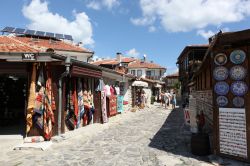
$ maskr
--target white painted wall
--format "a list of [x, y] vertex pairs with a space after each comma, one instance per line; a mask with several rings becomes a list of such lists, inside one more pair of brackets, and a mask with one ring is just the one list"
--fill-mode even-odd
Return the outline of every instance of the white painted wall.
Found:
[[79, 52], [65, 51], [55, 51], [56, 53], [61, 55], [66, 56], [74, 57], [78, 60], [80, 61], [87, 62], [87, 59], [93, 55], [93, 53], [87, 53]]
[[[155, 75], [154, 76], [163, 76], [165, 71], [164, 69], [154, 69], [140, 68], [130, 68], [132, 69], [128, 69], [128, 71], [131, 75], [131, 70], [135, 70], [136, 75], [137, 77], [137, 70], [142, 70], [142, 77], [145, 78], [146, 76], [146, 71], [155, 71]], [[160, 71], [162, 71], [161, 74], [162, 75], [160, 75]]]

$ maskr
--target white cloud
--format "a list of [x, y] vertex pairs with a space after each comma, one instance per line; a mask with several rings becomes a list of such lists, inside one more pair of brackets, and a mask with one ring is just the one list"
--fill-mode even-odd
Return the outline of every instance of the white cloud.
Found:
[[[180, 0], [140, 0], [140, 6], [142, 10], [142, 16], [139, 18], [135, 18], [131, 19], [131, 22], [136, 25], [147, 25], [152, 26], [158, 19], [166, 31], [173, 32], [181, 32], [189, 31], [195, 29], [202, 29], [210, 25], [217, 26], [226, 23], [238, 22], [244, 19], [250, 15], [250, 1], [246, 0], [190, 0], [186, 1]], [[153, 22], [147, 21], [153, 19]]]
[[100, 10], [102, 8], [108, 8], [106, 9], [111, 10], [113, 7], [118, 6], [120, 5], [120, 1], [118, 0], [87, 0], [87, 7], [95, 10]]
[[214, 34], [215, 36], [215, 32], [214, 32], [210, 30], [206, 31], [202, 29], [203, 30], [198, 30], [197, 33], [199, 35], [206, 39], [207, 39], [213, 36]]
[[89, 17], [84, 12], [78, 13], [77, 14], [74, 10], [73, 13], [75, 20], [71, 21], [62, 16], [57, 13], [52, 13], [48, 8], [48, 2], [46, 1], [42, 2], [39, 0], [32, 0], [30, 4], [24, 6], [22, 10], [23, 14], [26, 18], [30, 20], [30, 24], [26, 26], [30, 29], [40, 30], [45, 31], [59, 33], [68, 34], [73, 36], [74, 41], [79, 42], [77, 41], [81, 41], [84, 45], [91, 45], [95, 42], [92, 38], [93, 33], [92, 28], [92, 26]]
[[154, 26], [150, 26], [148, 30], [150, 31], [148, 32], [155, 32], [156, 31], [156, 27]]
[[[207, 31], [203, 29], [201, 29], [197, 31], [197, 35], [199, 35], [203, 37], [205, 39], [207, 39], [215, 35], [217, 32], [215, 32], [211, 30], [207, 30]], [[222, 32], [228, 32], [230, 29], [226, 27], [226, 28], [221, 29]]]
[[91, 8], [95, 10], [100, 10], [101, 8], [101, 4], [95, 1], [92, 1], [88, 3], [87, 6], [89, 8]]
[[134, 57], [138, 57], [140, 53], [134, 48], [132, 49], [131, 49], [127, 51], [126, 50], [126, 55], [129, 56]]

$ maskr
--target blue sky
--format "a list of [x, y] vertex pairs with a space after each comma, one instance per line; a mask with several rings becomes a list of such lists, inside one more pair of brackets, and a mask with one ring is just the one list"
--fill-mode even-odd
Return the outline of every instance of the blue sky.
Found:
[[72, 34], [76, 42], [81, 41], [85, 44], [85, 47], [92, 49], [95, 53], [95, 57], [114, 57], [117, 51], [127, 55], [141, 57], [146, 54], [148, 59], [168, 68], [168, 73], [176, 72], [176, 60], [182, 50], [186, 45], [207, 43], [207, 38], [222, 29], [224, 31], [235, 31], [249, 28], [250, 2], [242, 0], [191, 0], [187, 1], [179, 0], [133, 0], [129, 1], [125, 0], [32, 0], [9, 0], [1, 4], [0, 11], [0, 28], [8, 26], [20, 27], [53, 32]]

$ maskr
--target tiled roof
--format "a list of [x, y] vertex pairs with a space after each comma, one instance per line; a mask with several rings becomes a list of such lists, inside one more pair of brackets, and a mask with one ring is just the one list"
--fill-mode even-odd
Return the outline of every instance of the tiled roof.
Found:
[[137, 59], [130, 57], [122, 57], [122, 61], [123, 63], [127, 63], [135, 61]]
[[32, 47], [26, 44], [16, 40], [12, 37], [4, 36], [0, 36], [0, 52], [39, 52], [39, 50]]
[[137, 61], [129, 63], [128, 68], [142, 68], [157, 69], [166, 69], [166, 68], [154, 63], [149, 62], [145, 62], [138, 60]]
[[[119, 61], [115, 58], [113, 59], [106, 59], [93, 62], [92, 64], [99, 65], [115, 65], [119, 64]], [[136, 59], [131, 57], [122, 57], [121, 62], [124, 63], [129, 63], [135, 61], [136, 61]]]
[[61, 40], [56, 40], [44, 39], [40, 39], [42, 38], [37, 39], [29, 37], [12, 37], [15, 38], [17, 40], [18, 40], [40, 50], [42, 50], [44, 51], [50, 48], [55, 50], [66, 51], [86, 52], [92, 52], [84, 48], [78, 46], [72, 45], [74, 44], [67, 43]]
[[114, 65], [119, 64], [119, 62], [113, 59], [105, 59], [107, 60], [102, 60], [93, 62], [92, 64], [97, 65]]

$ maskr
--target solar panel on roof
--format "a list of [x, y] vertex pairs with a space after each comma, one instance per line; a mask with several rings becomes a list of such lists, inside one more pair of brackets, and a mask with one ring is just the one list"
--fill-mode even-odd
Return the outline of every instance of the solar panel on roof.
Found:
[[16, 28], [12, 27], [6, 27], [2, 30], [0, 31], [4, 32], [8, 32], [10, 33]]
[[48, 32], [47, 31], [45, 36], [50, 37], [54, 37], [54, 33]]
[[64, 38], [68, 40], [73, 40], [72, 36], [70, 35], [64, 35]]
[[16, 28], [14, 31], [14, 33], [16, 33], [23, 34], [25, 30], [25, 29], [20, 28]]
[[34, 35], [35, 34], [35, 30], [28, 30], [30, 29], [26, 30], [25, 34], [30, 35]]
[[63, 34], [55, 34], [55, 37], [58, 39], [64, 39], [64, 38]]
[[45, 32], [41, 31], [36, 31], [36, 35], [40, 36], [44, 36], [45, 34]]

